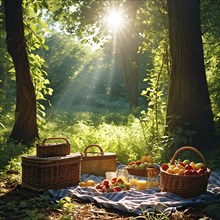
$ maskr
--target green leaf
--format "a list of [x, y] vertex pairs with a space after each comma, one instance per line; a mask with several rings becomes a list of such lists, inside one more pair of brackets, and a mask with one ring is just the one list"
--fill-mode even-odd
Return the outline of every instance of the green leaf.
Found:
[[20, 207], [24, 208], [25, 207], [29, 204], [25, 201], [21, 201], [19, 205], [20, 205]]

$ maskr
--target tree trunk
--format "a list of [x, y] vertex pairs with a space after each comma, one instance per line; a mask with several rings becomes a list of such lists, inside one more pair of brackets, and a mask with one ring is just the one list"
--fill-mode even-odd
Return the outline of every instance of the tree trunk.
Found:
[[121, 42], [119, 47], [120, 53], [121, 62], [122, 66], [122, 70], [124, 74], [125, 85], [128, 97], [130, 103], [130, 107], [137, 107], [138, 105], [138, 55], [137, 53], [138, 47], [134, 48], [134, 45], [137, 45], [137, 42], [134, 42], [135, 40], [131, 38], [130, 37], [129, 43], [131, 43], [133, 45], [130, 52], [128, 49], [128, 48], [132, 46], [128, 45], [126, 45], [125, 41], [119, 41]]
[[171, 74], [167, 113], [167, 132], [170, 133], [177, 132], [179, 126], [184, 132], [191, 131], [197, 132], [189, 138], [188, 141], [182, 144], [191, 144], [201, 149], [204, 149], [209, 147], [213, 141], [214, 127], [213, 115], [211, 107], [208, 88], [205, 71], [204, 64], [203, 50], [201, 34], [200, 11], [200, 0], [168, 0], [169, 32], [171, 59]]
[[135, 0], [131, 1], [126, 1], [125, 4], [125, 9], [129, 15], [128, 22], [122, 33], [120, 31], [118, 34], [119, 46], [119, 50], [121, 58], [122, 68], [124, 75], [126, 89], [130, 103], [131, 108], [133, 107], [137, 107], [138, 105], [138, 96], [139, 98], [138, 89], [138, 71], [139, 73], [138, 64], [138, 59], [139, 59], [138, 55], [139, 39], [138, 35], [139, 33], [138, 29], [135, 24], [137, 17], [137, 12], [143, 3], [143, 1]]
[[7, 34], [6, 39], [8, 51], [12, 58], [15, 67], [16, 77], [16, 100], [15, 121], [13, 129], [10, 136], [12, 140], [26, 144], [33, 142], [37, 138], [39, 137], [38, 133], [36, 115], [36, 98], [35, 91], [31, 77], [29, 63], [26, 49], [26, 45], [24, 37], [24, 31], [22, 11], [22, 0], [5, 0], [4, 3], [5, 12], [6, 28], [6, 32]]

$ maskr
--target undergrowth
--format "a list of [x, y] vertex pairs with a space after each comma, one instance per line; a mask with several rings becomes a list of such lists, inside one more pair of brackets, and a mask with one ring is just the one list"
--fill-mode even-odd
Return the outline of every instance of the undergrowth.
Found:
[[31, 220], [29, 219], [36, 220], [42, 220], [51, 219], [50, 216], [56, 214], [54, 213], [58, 213], [60, 216], [62, 213], [62, 219], [71, 219], [73, 208], [74, 210], [74, 204], [70, 198], [69, 197], [65, 197], [58, 201], [52, 201], [49, 196], [43, 195], [39, 195], [39, 196], [26, 200], [18, 201], [14, 201], [4, 202], [0, 201], [0, 219], [2, 220], [11, 219], [15, 217], [16, 215], [16, 219]]
[[[0, 130], [0, 151], [1, 155], [0, 166], [0, 176], [4, 175], [4, 170], [14, 170], [21, 171], [21, 156], [26, 155], [36, 155], [36, 144], [40, 143], [41, 144], [45, 138], [56, 137], [65, 137], [70, 142], [71, 148], [71, 153], [83, 152], [86, 146], [93, 144], [98, 144], [106, 152], [112, 152], [116, 153], [118, 161], [126, 165], [130, 161], [140, 159], [143, 154], [152, 154], [156, 163], [160, 164], [160, 163], [164, 162], [163, 154], [169, 141], [163, 135], [163, 130], [162, 128], [155, 133], [154, 125], [150, 119], [146, 118], [144, 120], [138, 115], [131, 112], [123, 112], [111, 111], [94, 113], [94, 112], [70, 112], [53, 112], [47, 120], [39, 125], [39, 129], [40, 139], [36, 141], [33, 145], [25, 146], [8, 142], [8, 139], [10, 132], [9, 128], [13, 121], [11, 119], [11, 124], [7, 121], [3, 123], [8, 125], [5, 129]], [[211, 168], [218, 169], [219, 159], [213, 157], [212, 161], [208, 161]], [[98, 149], [94, 149], [94, 151], [98, 151]]]

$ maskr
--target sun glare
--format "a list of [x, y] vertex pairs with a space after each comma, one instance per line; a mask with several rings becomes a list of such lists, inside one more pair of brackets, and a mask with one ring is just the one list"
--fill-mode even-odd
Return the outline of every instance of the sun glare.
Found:
[[121, 29], [124, 25], [124, 20], [123, 13], [120, 11], [112, 11], [106, 16], [105, 20], [106, 19], [107, 26], [110, 32], [111, 31], [120, 31]]

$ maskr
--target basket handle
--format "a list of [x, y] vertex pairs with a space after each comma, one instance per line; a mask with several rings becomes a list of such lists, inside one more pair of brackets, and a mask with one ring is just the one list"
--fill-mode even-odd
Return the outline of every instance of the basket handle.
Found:
[[89, 148], [93, 147], [97, 147], [99, 149], [99, 153], [101, 156], [104, 155], [104, 151], [103, 150], [99, 145], [95, 144], [90, 144], [92, 145], [87, 146], [84, 151], [84, 156], [87, 156], [88, 153], [98, 153], [96, 152], [87, 152]]
[[188, 146], [184, 146], [184, 147], [179, 148], [174, 154], [170, 161], [170, 164], [173, 165], [176, 158], [179, 153], [185, 150], [189, 150], [193, 151], [199, 155], [203, 162], [206, 167], [207, 165], [206, 161], [204, 157], [200, 151], [193, 147]]
[[44, 145], [46, 141], [51, 140], [62, 140], [60, 139], [64, 140], [67, 144], [69, 144], [68, 140], [66, 138], [60, 137], [56, 137], [54, 138], [47, 138], [43, 140], [42, 145]]

